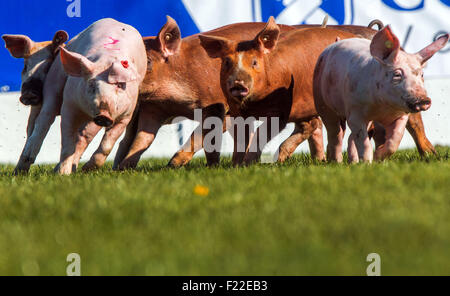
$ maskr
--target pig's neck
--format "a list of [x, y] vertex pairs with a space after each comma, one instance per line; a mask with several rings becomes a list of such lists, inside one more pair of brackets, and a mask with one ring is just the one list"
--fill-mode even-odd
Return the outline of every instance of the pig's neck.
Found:
[[255, 99], [261, 99], [265, 98], [276, 91], [282, 88], [285, 89], [290, 89], [292, 81], [292, 76], [295, 75], [296, 70], [293, 66], [293, 61], [283, 56], [283, 51], [276, 50], [274, 54], [264, 55], [264, 61], [265, 65], [263, 79], [258, 83], [262, 83], [265, 86], [261, 92], [255, 94]]
[[201, 47], [183, 41], [179, 52], [174, 55], [169, 57], [166, 62], [154, 62], [153, 70], [146, 78], [141, 88], [140, 100], [156, 105], [174, 116], [183, 116], [190, 117], [193, 115], [192, 111], [197, 108], [201, 108], [216, 103], [223, 103], [225, 99], [220, 86], [220, 77], [219, 70], [220, 60], [214, 60], [209, 58]]

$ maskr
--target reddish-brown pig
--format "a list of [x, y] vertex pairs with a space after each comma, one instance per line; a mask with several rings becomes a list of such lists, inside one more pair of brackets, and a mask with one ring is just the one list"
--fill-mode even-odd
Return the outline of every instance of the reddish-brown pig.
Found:
[[[257, 34], [255, 38], [245, 41], [238, 41], [221, 37], [200, 35], [202, 45], [211, 57], [220, 57], [222, 61], [221, 74], [221, 87], [228, 99], [229, 103], [234, 105], [244, 117], [279, 117], [279, 127], [283, 128], [288, 122], [295, 122], [295, 129], [292, 135], [284, 142], [280, 148], [279, 160], [283, 160], [291, 154], [299, 144], [306, 139], [311, 138], [314, 144], [311, 148], [313, 157], [321, 160], [325, 158], [322, 143], [321, 123], [314, 105], [312, 86], [312, 79], [315, 63], [322, 50], [335, 41], [337, 37], [343, 39], [355, 37], [353, 34], [339, 30], [318, 28], [295, 30], [280, 35], [280, 29], [271, 16], [264, 29]], [[255, 152], [247, 151], [243, 160], [246, 164], [258, 160], [263, 148], [258, 141]], [[270, 121], [268, 121], [267, 141], [272, 137]], [[258, 128], [257, 139], [261, 136]], [[239, 162], [239, 158], [234, 161]]]

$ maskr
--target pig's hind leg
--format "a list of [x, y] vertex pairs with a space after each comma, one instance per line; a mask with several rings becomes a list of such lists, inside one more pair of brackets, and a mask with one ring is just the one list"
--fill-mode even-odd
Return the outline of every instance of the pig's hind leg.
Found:
[[308, 139], [308, 142], [312, 159], [315, 159], [321, 161], [325, 161], [326, 159], [324, 151], [323, 136], [323, 125], [322, 121], [318, 118], [312, 119], [316, 121], [317, 121], [318, 125], [312, 133]]
[[261, 155], [263, 151], [264, 146], [272, 140], [272, 138], [279, 134], [281, 130], [283, 130], [286, 126], [287, 122], [280, 119], [278, 129], [273, 131], [272, 130], [273, 126], [272, 125], [272, 118], [268, 118], [264, 123], [257, 128], [256, 132], [256, 136], [250, 139], [250, 144], [247, 152], [244, 158], [244, 164], [249, 165], [254, 163], [260, 160]]
[[86, 149], [90, 143], [100, 130], [101, 128], [100, 126], [96, 125], [94, 121], [87, 121], [83, 126], [78, 132], [75, 151], [74, 160], [73, 162], [75, 166], [75, 171], [78, 166], [81, 157]]
[[190, 137], [188, 142], [185, 143], [181, 148], [169, 161], [168, 166], [174, 168], [178, 168], [183, 166], [187, 164], [193, 157], [196, 152], [203, 148], [203, 143], [202, 130], [201, 124], [195, 128]]
[[341, 163], [343, 160], [342, 150], [343, 140], [345, 134], [346, 124], [345, 119], [340, 118], [338, 115], [331, 110], [322, 106], [320, 114], [327, 131], [327, 138], [328, 142], [327, 147], [327, 153], [326, 157], [329, 162], [334, 162]]
[[314, 118], [309, 121], [296, 122], [294, 131], [281, 145], [279, 149], [279, 154], [278, 161], [283, 163], [286, 159], [290, 158], [299, 145], [305, 140], [308, 140], [310, 149], [311, 157], [315, 159], [321, 160], [325, 160], [323, 145], [322, 123], [319, 118]]
[[[205, 120], [215, 117], [222, 121], [222, 132], [225, 132], [226, 128], [224, 121], [225, 113], [225, 107], [221, 104], [213, 104], [202, 109], [202, 122], [199, 124], [191, 135], [190, 139], [183, 146], [171, 159], [168, 164], [169, 167], [176, 168], [186, 165], [192, 158], [196, 152], [203, 148], [205, 139], [205, 137], [215, 129], [205, 127]], [[205, 149], [205, 154], [208, 166], [214, 166], [219, 164], [220, 160], [220, 151], [216, 151], [215, 146], [220, 146], [222, 134], [220, 136], [211, 138], [219, 142], [215, 143], [210, 152], [209, 149]]]
[[360, 161], [368, 162], [372, 162], [373, 156], [373, 149], [368, 133], [368, 125], [370, 125], [357, 115], [353, 112], [348, 119], [348, 124], [351, 130], [351, 134], [348, 141], [348, 151], [349, 163], [356, 163]]

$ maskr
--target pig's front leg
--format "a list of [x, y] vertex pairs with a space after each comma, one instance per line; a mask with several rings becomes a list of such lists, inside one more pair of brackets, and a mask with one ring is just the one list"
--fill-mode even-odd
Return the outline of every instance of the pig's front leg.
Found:
[[349, 163], [356, 163], [360, 161], [368, 162], [372, 162], [373, 156], [373, 150], [368, 133], [368, 123], [358, 114], [353, 113], [349, 116], [348, 120], [348, 124], [351, 130], [348, 142], [348, 151]]
[[37, 108], [32, 111], [32, 115], [37, 117], [29, 123], [34, 122], [34, 127], [27, 130], [28, 136], [26, 143], [14, 172], [16, 173], [23, 172], [27, 172], [32, 164], [33, 164], [41, 148], [43, 141], [56, 117], [60, 112], [62, 101], [62, 95], [67, 76], [59, 71], [58, 63], [57, 59], [50, 69], [44, 84], [43, 95], [43, 103], [39, 113]]
[[86, 149], [90, 143], [100, 130], [101, 128], [100, 126], [96, 125], [94, 121], [89, 121], [85, 123], [85, 124], [78, 132], [78, 136], [77, 138], [74, 158], [73, 162], [75, 166], [75, 168], [78, 168], [78, 165], [81, 157]]
[[42, 105], [37, 105], [39, 106], [31, 106], [30, 111], [30, 112], [27, 124], [27, 138], [29, 138], [34, 130], [36, 118], [37, 118], [42, 108]]
[[26, 143], [21, 155], [18, 163], [14, 171], [15, 176], [16, 175], [23, 172], [27, 172], [32, 164], [34, 163], [34, 159], [25, 155], [25, 148], [30, 145], [30, 138], [32, 135], [35, 127], [36, 119], [37, 119], [42, 108], [42, 104], [38, 106], [31, 106], [30, 112], [27, 125], [27, 128], [26, 133], [27, 131]]
[[87, 126], [87, 122], [90, 121], [83, 112], [79, 111], [76, 107], [71, 104], [64, 102], [61, 111], [61, 144], [62, 142], [60, 161], [54, 170], [61, 175], [67, 175], [76, 171], [75, 157], [77, 157], [76, 152], [77, 145], [79, 149], [82, 145], [79, 144], [79, 130], [83, 130], [83, 127]]
[[119, 137], [120, 137], [126, 128], [131, 119], [131, 115], [122, 119], [111, 127], [106, 129], [106, 130], [99, 147], [89, 160], [83, 167], [83, 171], [87, 171], [94, 170], [102, 166], [105, 162], [107, 158], [114, 146]]
[[243, 164], [246, 153], [249, 149], [250, 144], [255, 135], [254, 128], [254, 121], [252, 120], [249, 124], [245, 124], [242, 131], [240, 126], [236, 122], [234, 125], [227, 127], [230, 133], [233, 138], [233, 149], [232, 162], [233, 166], [238, 166]]
[[44, 140], [59, 111], [60, 104], [57, 98], [51, 99], [53, 98], [46, 97], [46, 100], [48, 100], [48, 104], [44, 105], [37, 116], [34, 122], [34, 127], [31, 132], [31, 126], [29, 130], [30, 133], [20, 157], [17, 165], [14, 171], [15, 175], [21, 172], [27, 172], [32, 164], [33, 164], [40, 150]]
[[408, 115], [406, 114], [395, 120], [394, 122], [387, 126], [385, 126], [386, 132], [386, 139], [385, 143], [381, 145], [376, 149], [375, 154], [375, 159], [378, 161], [383, 160], [389, 157], [396, 152], [398, 148], [403, 137], [406, 126], [408, 119]]

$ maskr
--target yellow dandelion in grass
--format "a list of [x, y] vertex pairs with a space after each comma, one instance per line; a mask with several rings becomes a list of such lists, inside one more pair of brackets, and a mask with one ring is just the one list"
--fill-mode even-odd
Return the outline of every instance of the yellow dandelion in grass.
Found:
[[194, 188], [194, 192], [196, 195], [203, 196], [207, 196], [209, 193], [209, 188], [204, 186], [198, 185], [197, 184]]

